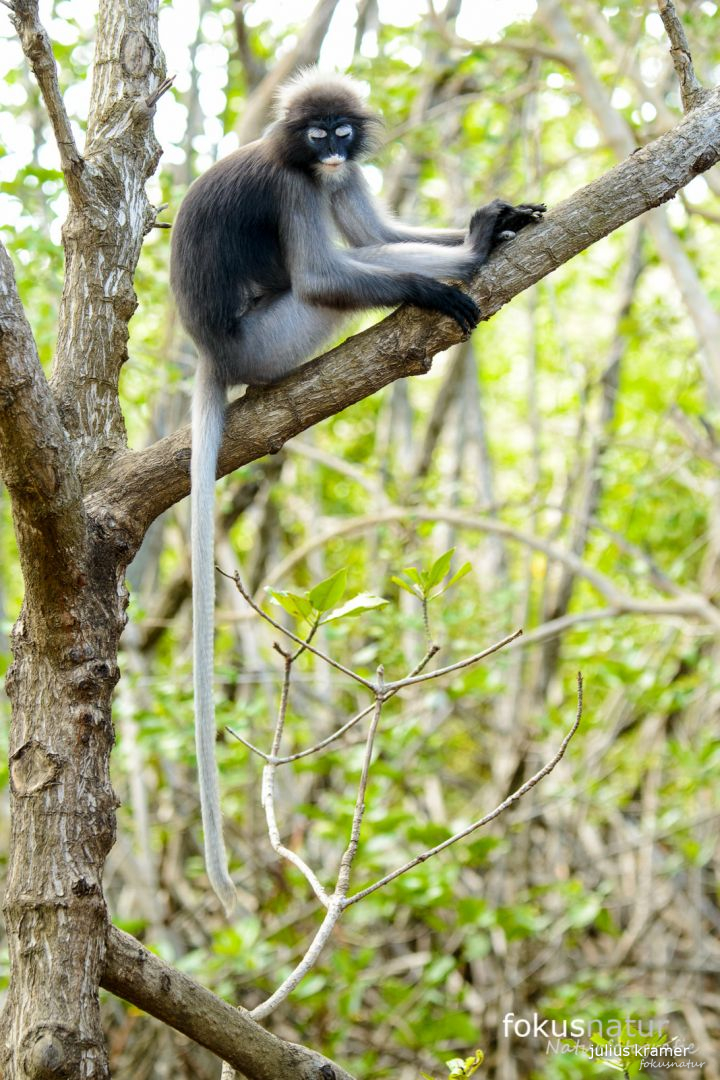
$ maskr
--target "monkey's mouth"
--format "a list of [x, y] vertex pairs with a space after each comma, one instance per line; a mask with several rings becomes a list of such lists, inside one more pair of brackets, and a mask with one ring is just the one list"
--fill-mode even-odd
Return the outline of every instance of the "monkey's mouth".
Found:
[[344, 165], [346, 159], [338, 155], [322, 160], [320, 163], [323, 168], [331, 171], [335, 171]]

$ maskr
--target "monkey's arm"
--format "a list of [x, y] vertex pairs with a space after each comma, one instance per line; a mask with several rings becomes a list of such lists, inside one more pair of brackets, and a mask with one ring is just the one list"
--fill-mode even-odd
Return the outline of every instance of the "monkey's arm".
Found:
[[[397, 306], [403, 303], [410, 303], [425, 309], [438, 311], [454, 319], [466, 333], [478, 323], [479, 312], [473, 300], [456, 287], [436, 280], [435, 276], [461, 276], [469, 260], [466, 251], [451, 267], [452, 253], [441, 247], [425, 248], [421, 245], [379, 245], [375, 247], [346, 250], [333, 243], [326, 212], [317, 193], [308, 187], [294, 197], [292, 193], [283, 207], [282, 235], [294, 296], [308, 304], [348, 311]], [[434, 259], [430, 266], [427, 253], [445, 256], [448, 262], [440, 267]]]
[[350, 173], [347, 180], [332, 194], [331, 203], [334, 220], [343, 238], [353, 247], [408, 243], [441, 245], [450, 247], [462, 245], [468, 236], [467, 230], [413, 228], [393, 219], [374, 198], [359, 166], [350, 162]]

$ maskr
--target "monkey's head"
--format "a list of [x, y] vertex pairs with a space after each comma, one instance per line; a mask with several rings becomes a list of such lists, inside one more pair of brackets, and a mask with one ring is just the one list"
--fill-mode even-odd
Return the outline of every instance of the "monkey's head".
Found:
[[316, 68], [309, 68], [281, 88], [277, 100], [277, 120], [273, 128], [273, 135], [282, 148], [283, 161], [292, 167], [314, 172], [324, 178], [341, 174], [346, 162], [364, 155], [371, 145], [373, 135], [380, 125], [380, 119], [368, 109], [358, 83], [346, 76], [321, 74]]

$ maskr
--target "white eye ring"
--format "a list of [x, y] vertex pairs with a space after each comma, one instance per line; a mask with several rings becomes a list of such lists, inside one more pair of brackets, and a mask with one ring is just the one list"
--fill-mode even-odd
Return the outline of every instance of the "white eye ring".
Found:
[[323, 139], [327, 137], [327, 133], [324, 129], [318, 128], [312, 128], [308, 130], [308, 135], [311, 139], [316, 140]]
[[344, 124], [335, 129], [336, 136], [343, 138], [348, 136], [352, 134], [352, 129], [351, 125]]

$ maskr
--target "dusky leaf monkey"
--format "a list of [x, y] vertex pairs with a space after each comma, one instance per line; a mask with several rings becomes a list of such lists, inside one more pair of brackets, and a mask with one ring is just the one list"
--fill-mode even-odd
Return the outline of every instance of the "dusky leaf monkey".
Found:
[[191, 507], [196, 741], [206, 863], [210, 882], [229, 914], [237, 896], [228, 872], [223, 836], [216, 760], [213, 694], [214, 618], [214, 487], [228, 388], [240, 384], [268, 384], [281, 378], [336, 336], [353, 311], [410, 304], [451, 317], [466, 334], [475, 327], [481, 315], [473, 299], [445, 278], [468, 281], [497, 244], [542, 215], [544, 205], [512, 206], [498, 199], [474, 212], [467, 231], [418, 229], [400, 224], [376, 204], [358, 162], [368, 149], [380, 121], [368, 108], [357, 84], [348, 77], [322, 74], [311, 68], [280, 91], [276, 120], [261, 138], [224, 158], [193, 183], [181, 206], [172, 233], [171, 281], [181, 320], [197, 346], [199, 356], [192, 415]]

